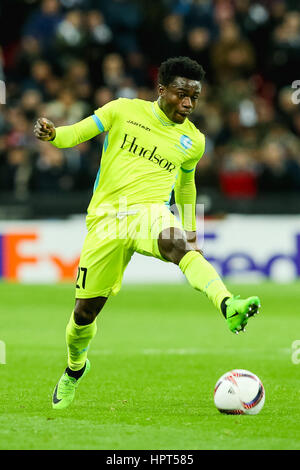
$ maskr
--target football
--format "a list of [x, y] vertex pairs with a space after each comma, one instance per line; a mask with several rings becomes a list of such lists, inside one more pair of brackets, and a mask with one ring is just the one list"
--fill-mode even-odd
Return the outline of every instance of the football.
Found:
[[236, 414], [243, 414], [254, 415], [259, 413], [264, 406], [265, 398], [265, 392], [264, 387], [260, 379], [250, 371], [241, 369], [236, 369], [228, 372], [221, 376], [215, 385], [214, 394], [214, 404], [221, 413], [238, 415]]

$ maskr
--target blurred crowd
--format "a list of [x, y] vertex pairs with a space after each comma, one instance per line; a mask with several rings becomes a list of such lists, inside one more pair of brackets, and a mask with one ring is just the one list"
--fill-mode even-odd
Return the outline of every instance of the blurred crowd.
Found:
[[212, 187], [230, 198], [254, 198], [266, 193], [283, 193], [300, 191], [300, 9], [297, 0], [47, 0], [36, 1], [32, 0], [19, 34], [0, 48], [0, 79], [6, 83], [6, 104], [0, 105], [0, 192], [11, 192], [21, 198], [33, 192], [64, 192], [80, 190], [91, 190], [98, 169], [103, 141], [103, 135], [72, 149], [61, 150], [40, 142], [33, 135], [33, 124], [40, 115], [51, 119], [56, 126], [73, 124], [111, 100], [120, 97], [156, 100], [157, 70], [162, 60], [172, 56], [187, 55], [199, 62], [206, 72], [200, 103], [191, 119], [206, 136], [206, 153], [197, 166], [196, 182], [200, 192]]

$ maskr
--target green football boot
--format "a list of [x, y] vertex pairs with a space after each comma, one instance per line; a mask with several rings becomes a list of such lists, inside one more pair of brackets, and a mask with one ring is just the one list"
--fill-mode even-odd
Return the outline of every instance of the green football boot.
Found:
[[260, 299], [256, 296], [250, 297], [244, 300], [239, 298], [241, 296], [234, 296], [234, 297], [227, 299], [225, 303], [227, 308], [226, 309], [226, 321], [229, 327], [232, 332], [237, 334], [241, 331], [245, 331], [246, 326], [249, 318], [259, 313], [260, 303]]
[[87, 358], [85, 366], [85, 369], [82, 375], [79, 379], [75, 379], [74, 377], [70, 377], [65, 371], [58, 382], [54, 390], [52, 400], [52, 405], [53, 409], [60, 409], [58, 410], [64, 409], [70, 405], [74, 398], [76, 389], [83, 378], [86, 376], [90, 369], [90, 363]]

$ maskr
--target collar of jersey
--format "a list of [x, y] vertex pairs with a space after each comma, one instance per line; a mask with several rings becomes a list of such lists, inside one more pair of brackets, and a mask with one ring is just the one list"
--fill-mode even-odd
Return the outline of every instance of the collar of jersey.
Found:
[[177, 124], [175, 123], [169, 119], [159, 106], [157, 101], [156, 101], [152, 103], [152, 110], [157, 119], [165, 126], [174, 126]]

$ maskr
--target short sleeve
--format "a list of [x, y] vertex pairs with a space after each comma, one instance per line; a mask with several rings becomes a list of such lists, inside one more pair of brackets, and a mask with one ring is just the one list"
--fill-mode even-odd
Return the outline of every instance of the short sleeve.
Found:
[[117, 110], [120, 105], [120, 100], [118, 99], [119, 100], [114, 100], [108, 103], [94, 111], [94, 113], [92, 117], [98, 128], [101, 132], [105, 131], [109, 131], [112, 125], [116, 115]]

